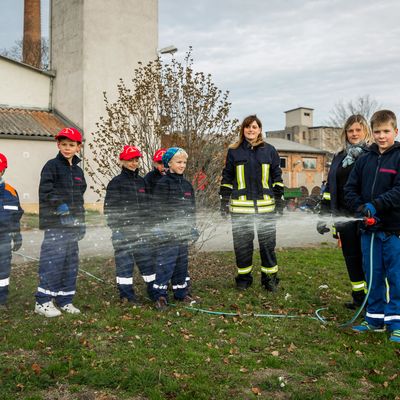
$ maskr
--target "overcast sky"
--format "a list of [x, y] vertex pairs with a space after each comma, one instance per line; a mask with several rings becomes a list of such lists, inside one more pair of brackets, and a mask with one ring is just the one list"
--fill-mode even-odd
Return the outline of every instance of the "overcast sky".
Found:
[[400, 117], [400, 1], [395, 0], [217, 0], [159, 0], [159, 46], [164, 47], [172, 44], [178, 47], [177, 59], [182, 57], [190, 45], [194, 48], [195, 69], [213, 74], [214, 81], [221, 89], [230, 90], [233, 115], [241, 119], [250, 113], [258, 113], [266, 130], [280, 129], [284, 127], [284, 111], [301, 106], [314, 108], [314, 125], [322, 125], [328, 118], [329, 112], [339, 100], [349, 100], [367, 94], [376, 99], [383, 107], [392, 109]]
[[[383, 107], [391, 109], [400, 117], [400, 1], [395, 0], [172, 0], [159, 0], [159, 48], [174, 44], [179, 50], [175, 57], [182, 59], [189, 46], [193, 46], [194, 69], [212, 74], [214, 81], [221, 90], [229, 90], [232, 104], [232, 115], [241, 119], [251, 113], [257, 113], [263, 122], [265, 131], [284, 128], [284, 111], [301, 106], [314, 108], [314, 125], [322, 125], [327, 121], [331, 108], [340, 100], [346, 101], [367, 94], [378, 101]], [[22, 37], [22, 20], [23, 0], [0, 0], [0, 48], [6, 48]], [[48, 30], [48, 0], [42, 0], [42, 24], [44, 35]]]

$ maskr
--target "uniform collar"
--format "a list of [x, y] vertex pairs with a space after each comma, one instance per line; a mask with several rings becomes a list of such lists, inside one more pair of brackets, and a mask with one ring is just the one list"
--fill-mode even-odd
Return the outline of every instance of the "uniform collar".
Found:
[[134, 178], [138, 177], [139, 172], [139, 168], [137, 168], [137, 169], [133, 171], [128, 169], [124, 167], [122, 167], [122, 173], [123, 173], [131, 177], [135, 177]]
[[375, 143], [371, 144], [371, 146], [367, 149], [379, 155], [384, 155], [395, 150], [396, 149], [400, 148], [400, 142], [395, 141], [395, 143], [388, 149], [383, 153], [380, 152], [379, 149], [378, 145]]
[[183, 178], [183, 174], [171, 173], [173, 172], [167, 171], [167, 175], [173, 178], [174, 179], [178, 180], [182, 180]]
[[[68, 160], [59, 152], [56, 158], [60, 160], [68, 165], [70, 165]], [[72, 159], [72, 165], [76, 165], [82, 160], [76, 155], [74, 155]]]

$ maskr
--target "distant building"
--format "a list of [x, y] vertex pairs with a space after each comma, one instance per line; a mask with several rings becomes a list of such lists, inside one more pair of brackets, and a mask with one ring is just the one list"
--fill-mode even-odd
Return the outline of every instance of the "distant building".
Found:
[[341, 145], [340, 137], [341, 137], [342, 128], [325, 126], [313, 126], [313, 113], [314, 109], [305, 107], [300, 107], [298, 108], [285, 111], [286, 119], [285, 129], [276, 131], [270, 131], [266, 132], [267, 138], [279, 138], [288, 140], [314, 147], [318, 149], [323, 150], [329, 153], [329, 159], [337, 151]]
[[285, 139], [267, 137], [267, 142], [274, 146], [277, 150], [280, 156], [284, 184], [286, 188], [299, 188], [304, 196], [311, 195], [319, 195], [322, 182], [326, 177], [326, 164], [327, 162], [326, 151], [309, 146], [310, 145], [301, 144]]

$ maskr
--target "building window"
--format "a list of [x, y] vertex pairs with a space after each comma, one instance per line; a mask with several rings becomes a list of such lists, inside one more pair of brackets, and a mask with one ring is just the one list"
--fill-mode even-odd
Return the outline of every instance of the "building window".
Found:
[[286, 136], [287, 140], [291, 140], [291, 133], [287, 133]]
[[303, 166], [304, 169], [316, 169], [317, 161], [317, 159], [315, 158], [302, 158]]
[[286, 169], [287, 167], [287, 158], [285, 157], [281, 157], [280, 160], [280, 166], [282, 169]]
[[304, 116], [310, 117], [310, 113], [306, 112], [304, 112]]
[[306, 140], [306, 133], [304, 130], [302, 133], [303, 140]]

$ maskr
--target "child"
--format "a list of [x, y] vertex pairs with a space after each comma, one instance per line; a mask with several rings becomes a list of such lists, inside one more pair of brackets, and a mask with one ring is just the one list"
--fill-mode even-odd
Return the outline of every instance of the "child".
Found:
[[[400, 197], [400, 143], [394, 141], [398, 132], [395, 114], [387, 109], [376, 112], [372, 117], [370, 123], [375, 143], [371, 145], [369, 151], [356, 162], [345, 187], [345, 197], [350, 208], [365, 217], [373, 218], [374, 225], [370, 226], [364, 225], [361, 236], [364, 270], [367, 282], [370, 282], [370, 270], [372, 261], [372, 284], [368, 299], [365, 320], [361, 325], [353, 326], [353, 330], [358, 332], [375, 331], [382, 331], [385, 325], [391, 333], [390, 341], [400, 343]], [[386, 300], [386, 291], [385, 278], [388, 282], [390, 299]], [[373, 247], [373, 260], [370, 260], [370, 252], [371, 240]]]
[[5, 182], [3, 176], [8, 165], [6, 157], [0, 153], [0, 308], [7, 309], [6, 304], [7, 300], [11, 265], [11, 252], [20, 250], [22, 243], [22, 237], [20, 233], [20, 222], [23, 212], [19, 200], [18, 195], [14, 188]]
[[170, 279], [175, 299], [191, 303], [192, 299], [187, 293], [188, 257], [188, 242], [198, 238], [195, 217], [195, 200], [193, 186], [182, 176], [186, 168], [188, 155], [182, 148], [172, 147], [167, 150], [163, 157], [164, 166], [169, 169], [164, 177], [160, 179], [154, 190], [154, 205], [159, 221], [156, 231], [160, 244], [157, 260], [156, 271], [156, 276], [154, 284], [156, 303], [156, 308], [162, 310], [166, 308], [168, 304], [167, 290]]
[[140, 304], [136, 298], [133, 286], [133, 272], [135, 261], [138, 266], [143, 278], [147, 285], [148, 296], [153, 300], [153, 285], [155, 277], [151, 251], [146, 241], [146, 228], [148, 213], [148, 197], [144, 180], [139, 174], [139, 165], [142, 154], [137, 147], [126, 145], [119, 156], [122, 166], [122, 172], [110, 181], [107, 188], [104, 206], [104, 212], [107, 218], [107, 223], [112, 231], [112, 241], [115, 253], [116, 275], [117, 286], [121, 301], [136, 305]]
[[155, 187], [157, 183], [166, 173], [164, 165], [162, 161], [163, 154], [168, 150], [164, 148], [160, 148], [154, 153], [153, 158], [153, 170], [147, 173], [144, 178], [145, 181], [150, 194], [152, 194]]
[[79, 252], [78, 241], [84, 237], [85, 231], [84, 200], [83, 196], [87, 186], [82, 169], [77, 165], [81, 161], [77, 154], [81, 151], [82, 136], [80, 132], [74, 128], [64, 128], [56, 135], [57, 145], [59, 152], [56, 158], [49, 160], [42, 169], [39, 187], [39, 228], [44, 230], [44, 237], [41, 248], [39, 266], [39, 283], [36, 296], [35, 312], [46, 317], [56, 317], [61, 315], [61, 310], [71, 314], [79, 314], [80, 310], [73, 305], [72, 301], [76, 291], [76, 282], [79, 264]]

